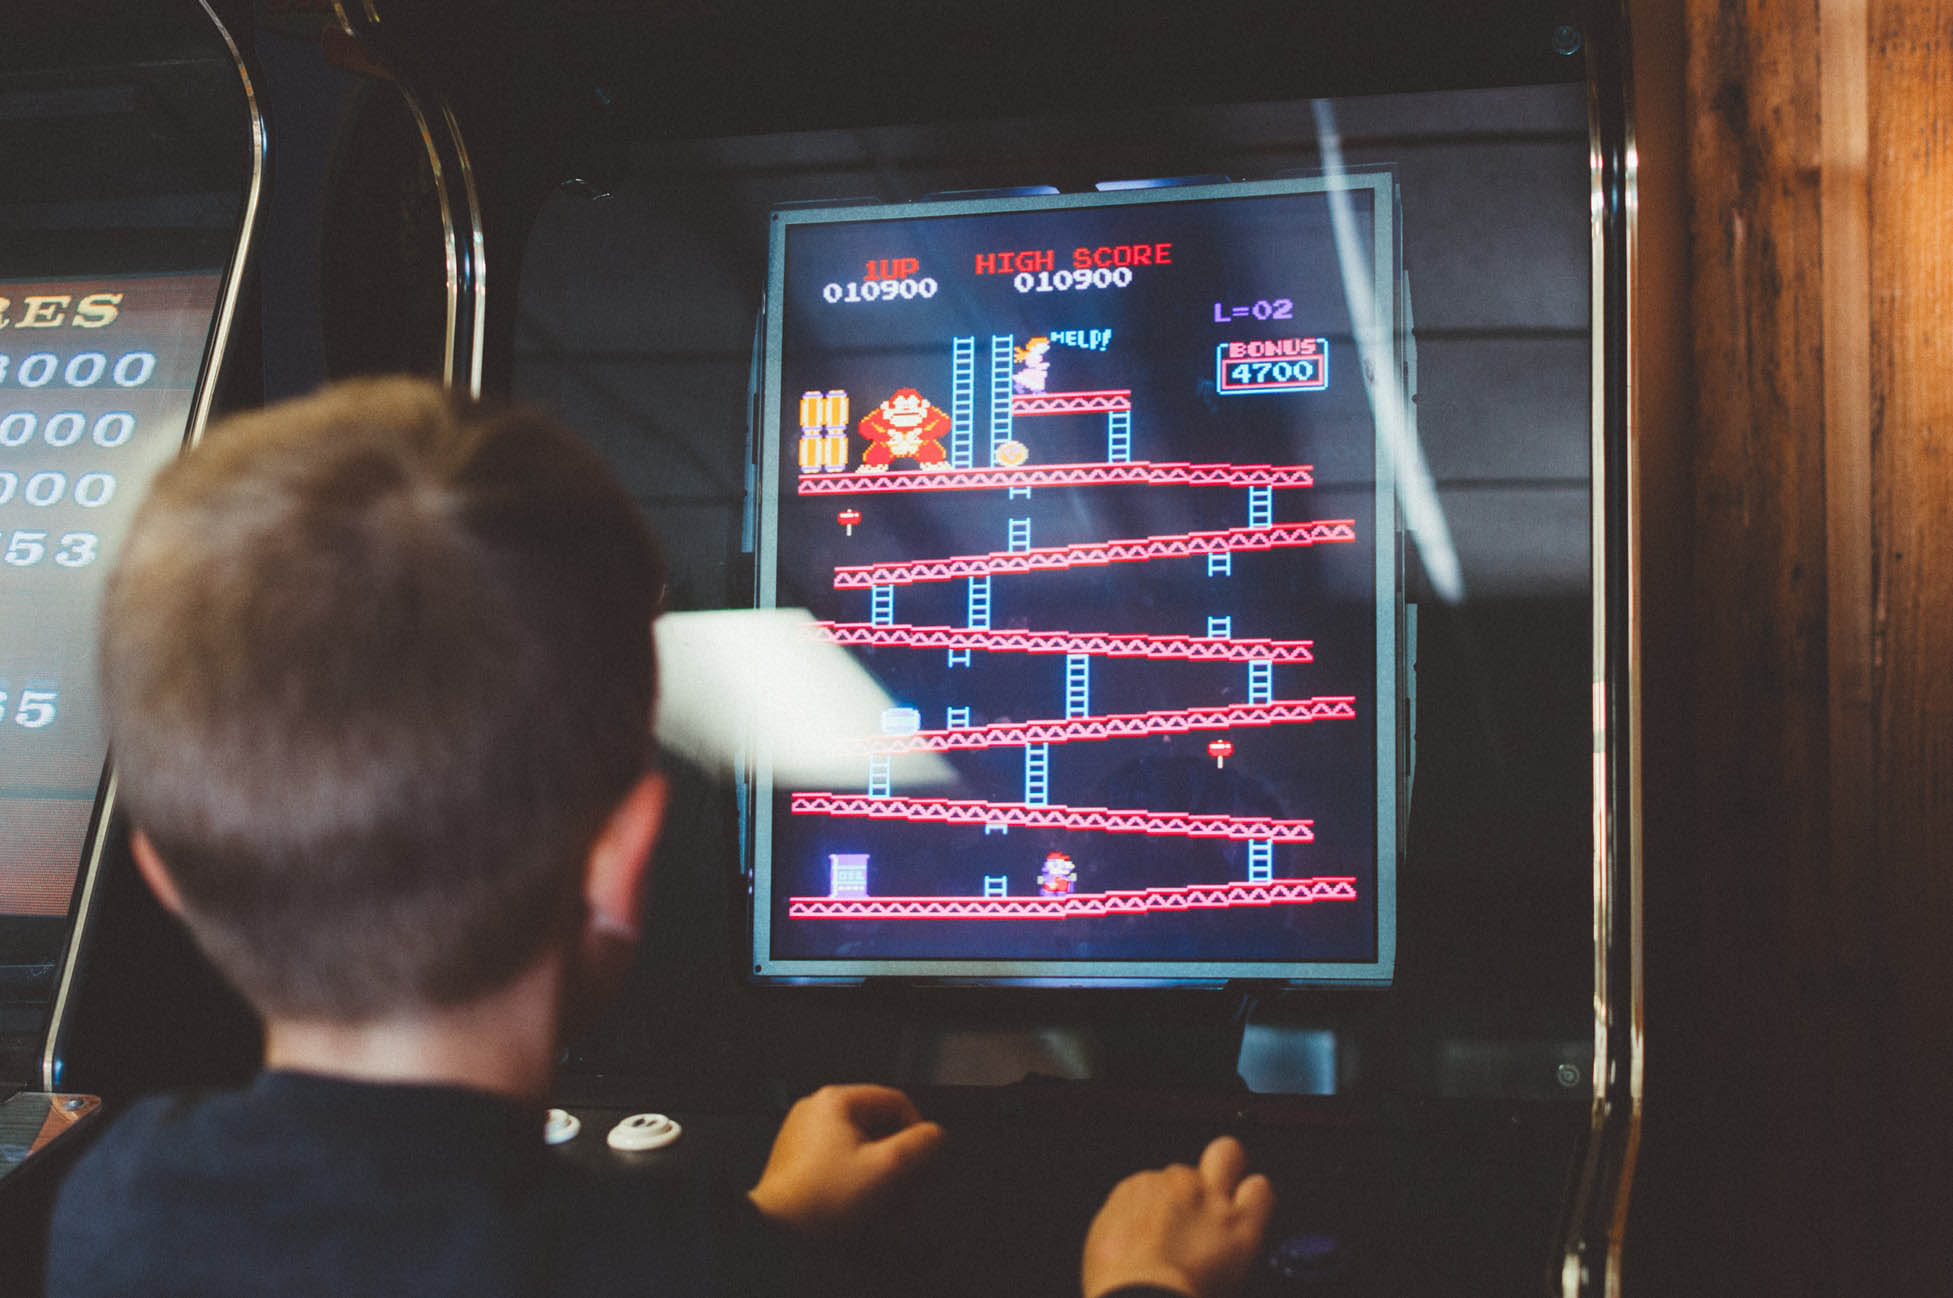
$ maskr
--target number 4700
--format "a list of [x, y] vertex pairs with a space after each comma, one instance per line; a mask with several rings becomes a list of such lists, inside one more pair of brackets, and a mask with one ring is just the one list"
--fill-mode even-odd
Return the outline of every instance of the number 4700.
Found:
[[[25, 689], [20, 692], [17, 704], [12, 710], [11, 720], [18, 726], [33, 729], [45, 728], [55, 720], [59, 693], [55, 690]], [[0, 723], [8, 720], [8, 693], [0, 688]]]

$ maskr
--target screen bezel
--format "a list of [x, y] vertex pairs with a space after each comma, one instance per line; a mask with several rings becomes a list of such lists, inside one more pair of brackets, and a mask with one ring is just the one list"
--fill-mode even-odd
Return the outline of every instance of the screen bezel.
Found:
[[[762, 983], [829, 982], [889, 978], [954, 985], [1073, 986], [1221, 985], [1234, 980], [1266, 980], [1295, 985], [1384, 987], [1395, 978], [1397, 861], [1401, 838], [1408, 735], [1398, 708], [1409, 678], [1404, 662], [1402, 552], [1392, 455], [1381, 421], [1373, 419], [1376, 474], [1373, 515], [1376, 606], [1375, 734], [1376, 754], [1375, 959], [1366, 961], [1187, 961], [892, 958], [850, 959], [777, 958], [771, 955], [775, 779], [761, 733], [750, 726], [740, 822], [749, 882], [749, 980]], [[1058, 194], [954, 198], [899, 204], [846, 204], [776, 210], [770, 218], [767, 286], [759, 340], [755, 410], [755, 489], [749, 507], [756, 549], [756, 605], [777, 607], [779, 523], [785, 395], [782, 389], [787, 245], [791, 231], [807, 225], [916, 220], [1168, 203], [1206, 203], [1312, 193], [1368, 192], [1371, 198], [1370, 292], [1376, 315], [1358, 350], [1384, 348], [1390, 376], [1406, 374], [1401, 238], [1395, 179], [1386, 168], [1365, 168], [1256, 181]]]

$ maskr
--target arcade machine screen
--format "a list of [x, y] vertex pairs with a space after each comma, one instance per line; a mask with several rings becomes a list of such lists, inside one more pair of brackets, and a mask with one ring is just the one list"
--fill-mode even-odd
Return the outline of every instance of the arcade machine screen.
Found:
[[15, 938], [0, 975], [21, 984], [50, 976], [60, 949], [103, 770], [106, 746], [94, 665], [94, 628], [99, 589], [149, 477], [180, 450], [188, 426], [221, 279], [216, 273], [0, 281], [0, 921]]
[[1396, 868], [1409, 709], [1396, 480], [1405, 375], [1395, 182], [1387, 169], [1250, 182], [775, 210], [763, 331], [757, 538], [760, 604], [811, 610], [811, 635], [845, 648], [894, 701], [828, 738], [860, 765], [852, 787], [786, 788], [762, 747], [753, 768], [754, 974], [763, 979], [892, 975], [953, 980], [1153, 981], [1252, 978], [1311, 983], [1389, 983], [1394, 969]]

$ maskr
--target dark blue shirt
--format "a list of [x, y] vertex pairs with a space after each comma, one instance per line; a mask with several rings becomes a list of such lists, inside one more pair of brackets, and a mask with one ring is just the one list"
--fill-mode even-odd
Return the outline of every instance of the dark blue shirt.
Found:
[[[837, 1290], [832, 1258], [805, 1255], [741, 1195], [695, 1174], [606, 1176], [546, 1151], [536, 1108], [460, 1088], [367, 1084], [291, 1072], [266, 1072], [243, 1091], [174, 1094], [139, 1101], [110, 1127], [68, 1175], [57, 1204], [48, 1260], [48, 1298], [606, 1298], [613, 1295], [703, 1298], [776, 1298]], [[1134, 1286], [1107, 1298], [1175, 1298], [1166, 1291]]]
[[486, 1094], [451, 1088], [363, 1084], [295, 1073], [267, 1072], [244, 1091], [163, 1096], [139, 1102], [115, 1122], [68, 1176], [57, 1205], [47, 1269], [50, 1298], [152, 1298], [458, 1296], [739, 1295], [791, 1293], [797, 1267], [787, 1240], [737, 1193], [660, 1177], [605, 1177], [546, 1154], [540, 1111]]

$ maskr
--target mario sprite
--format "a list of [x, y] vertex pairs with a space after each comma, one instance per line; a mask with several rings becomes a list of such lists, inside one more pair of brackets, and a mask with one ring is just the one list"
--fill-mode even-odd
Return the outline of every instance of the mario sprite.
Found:
[[948, 458], [940, 440], [951, 429], [949, 416], [912, 388], [905, 388], [897, 391], [861, 419], [857, 430], [870, 443], [862, 456], [861, 471], [882, 473], [896, 459], [913, 459], [921, 470], [943, 469]]
[[1067, 854], [1060, 852], [1052, 852], [1045, 858], [1039, 874], [1040, 893], [1045, 896], [1065, 896], [1072, 893], [1076, 885], [1077, 878], [1075, 865]]

